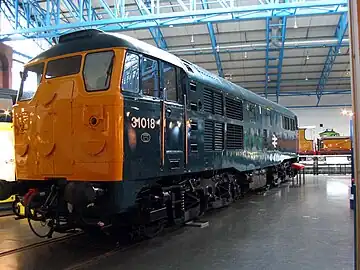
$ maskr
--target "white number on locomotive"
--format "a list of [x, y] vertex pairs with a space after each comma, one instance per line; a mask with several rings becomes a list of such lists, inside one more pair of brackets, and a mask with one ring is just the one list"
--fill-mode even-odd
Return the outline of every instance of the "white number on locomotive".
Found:
[[134, 128], [152, 129], [156, 128], [155, 127], [155, 124], [156, 122], [154, 118], [135, 117], [134, 117], [132, 117], [131, 120], [131, 126]]

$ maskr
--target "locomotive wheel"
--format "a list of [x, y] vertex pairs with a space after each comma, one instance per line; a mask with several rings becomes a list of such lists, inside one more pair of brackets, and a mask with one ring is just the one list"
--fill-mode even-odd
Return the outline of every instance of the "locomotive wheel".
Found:
[[12, 210], [15, 215], [19, 217], [21, 216], [20, 213], [20, 207], [19, 202], [21, 205], [21, 202], [18, 196], [16, 196], [15, 199], [12, 204]]
[[[55, 222], [53, 218], [47, 218], [45, 213], [42, 211], [37, 211], [39, 210], [41, 205], [42, 205], [42, 199], [39, 193], [40, 192], [34, 192], [29, 196], [27, 204], [25, 206], [25, 214], [27, 217], [28, 223], [30, 228], [33, 232], [36, 235], [41, 238], [51, 238], [54, 231], [54, 228]], [[46, 227], [47, 225], [48, 229], [47, 232], [43, 234], [38, 233], [32, 223], [32, 221], [36, 221], [40, 223], [42, 227]]]
[[4, 180], [1, 180], [0, 178], [0, 201], [3, 200], [7, 200], [12, 194], [12, 187], [10, 183]]
[[163, 231], [165, 226], [165, 222], [163, 221], [158, 221], [153, 223], [145, 225], [144, 226], [142, 232], [143, 236], [147, 239], [149, 239], [153, 238], [157, 236]]

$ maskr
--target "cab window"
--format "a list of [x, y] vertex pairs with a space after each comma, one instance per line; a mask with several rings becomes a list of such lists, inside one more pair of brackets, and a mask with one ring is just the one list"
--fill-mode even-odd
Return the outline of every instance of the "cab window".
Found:
[[103, 52], [90, 53], [86, 55], [83, 74], [86, 90], [90, 92], [94, 91], [107, 90], [110, 85], [111, 76], [113, 67], [114, 53], [113, 51], [107, 51]]
[[143, 57], [141, 61], [141, 86], [142, 92], [144, 95], [156, 97], [160, 97], [159, 84], [159, 71], [158, 62], [155, 60], [145, 57]]
[[127, 52], [124, 65], [122, 79], [122, 91], [137, 93], [139, 92], [139, 63], [140, 59], [138, 55], [130, 52]]
[[46, 69], [45, 78], [48, 79], [65, 76], [76, 74], [80, 71], [82, 57], [80, 56], [72, 56], [74, 57], [69, 57], [53, 60], [48, 62]]
[[25, 68], [21, 75], [21, 80], [20, 90], [18, 95], [18, 99], [19, 101], [28, 100], [32, 99], [35, 94], [40, 83], [42, 79], [44, 67], [44, 63], [39, 63]]
[[257, 114], [256, 109], [257, 111], [256, 105], [252, 103], [249, 102], [247, 106], [248, 113], [249, 117], [249, 120], [252, 121], [256, 122]]
[[177, 96], [176, 77], [176, 68], [170, 64], [169, 64], [165, 62], [161, 62], [161, 88], [165, 90], [165, 95], [166, 95], [165, 99], [168, 100], [172, 101], [176, 101], [178, 100]]

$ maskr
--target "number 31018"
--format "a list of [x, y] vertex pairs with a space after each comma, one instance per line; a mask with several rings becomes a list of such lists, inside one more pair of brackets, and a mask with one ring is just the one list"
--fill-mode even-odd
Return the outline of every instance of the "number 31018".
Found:
[[134, 117], [132, 117], [131, 120], [131, 126], [134, 128], [154, 129], [156, 124], [156, 122], [154, 118], [135, 117]]

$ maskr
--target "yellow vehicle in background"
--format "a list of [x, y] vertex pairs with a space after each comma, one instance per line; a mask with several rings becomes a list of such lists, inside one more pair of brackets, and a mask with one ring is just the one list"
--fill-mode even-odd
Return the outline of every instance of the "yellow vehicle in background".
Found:
[[[0, 152], [0, 179], [8, 181], [15, 181], [15, 165], [14, 158], [15, 154], [14, 149], [14, 138], [11, 109], [13, 104], [11, 97], [7, 98], [0, 98], [0, 145], [1, 143]], [[4, 201], [0, 201], [0, 206], [8, 203], [12, 203], [14, 200], [14, 196], [12, 196]]]
[[315, 140], [306, 138], [306, 130], [310, 128], [307, 127], [299, 127], [298, 130], [298, 151], [297, 151], [299, 155], [311, 155], [315, 154], [314, 143], [314, 141]]

